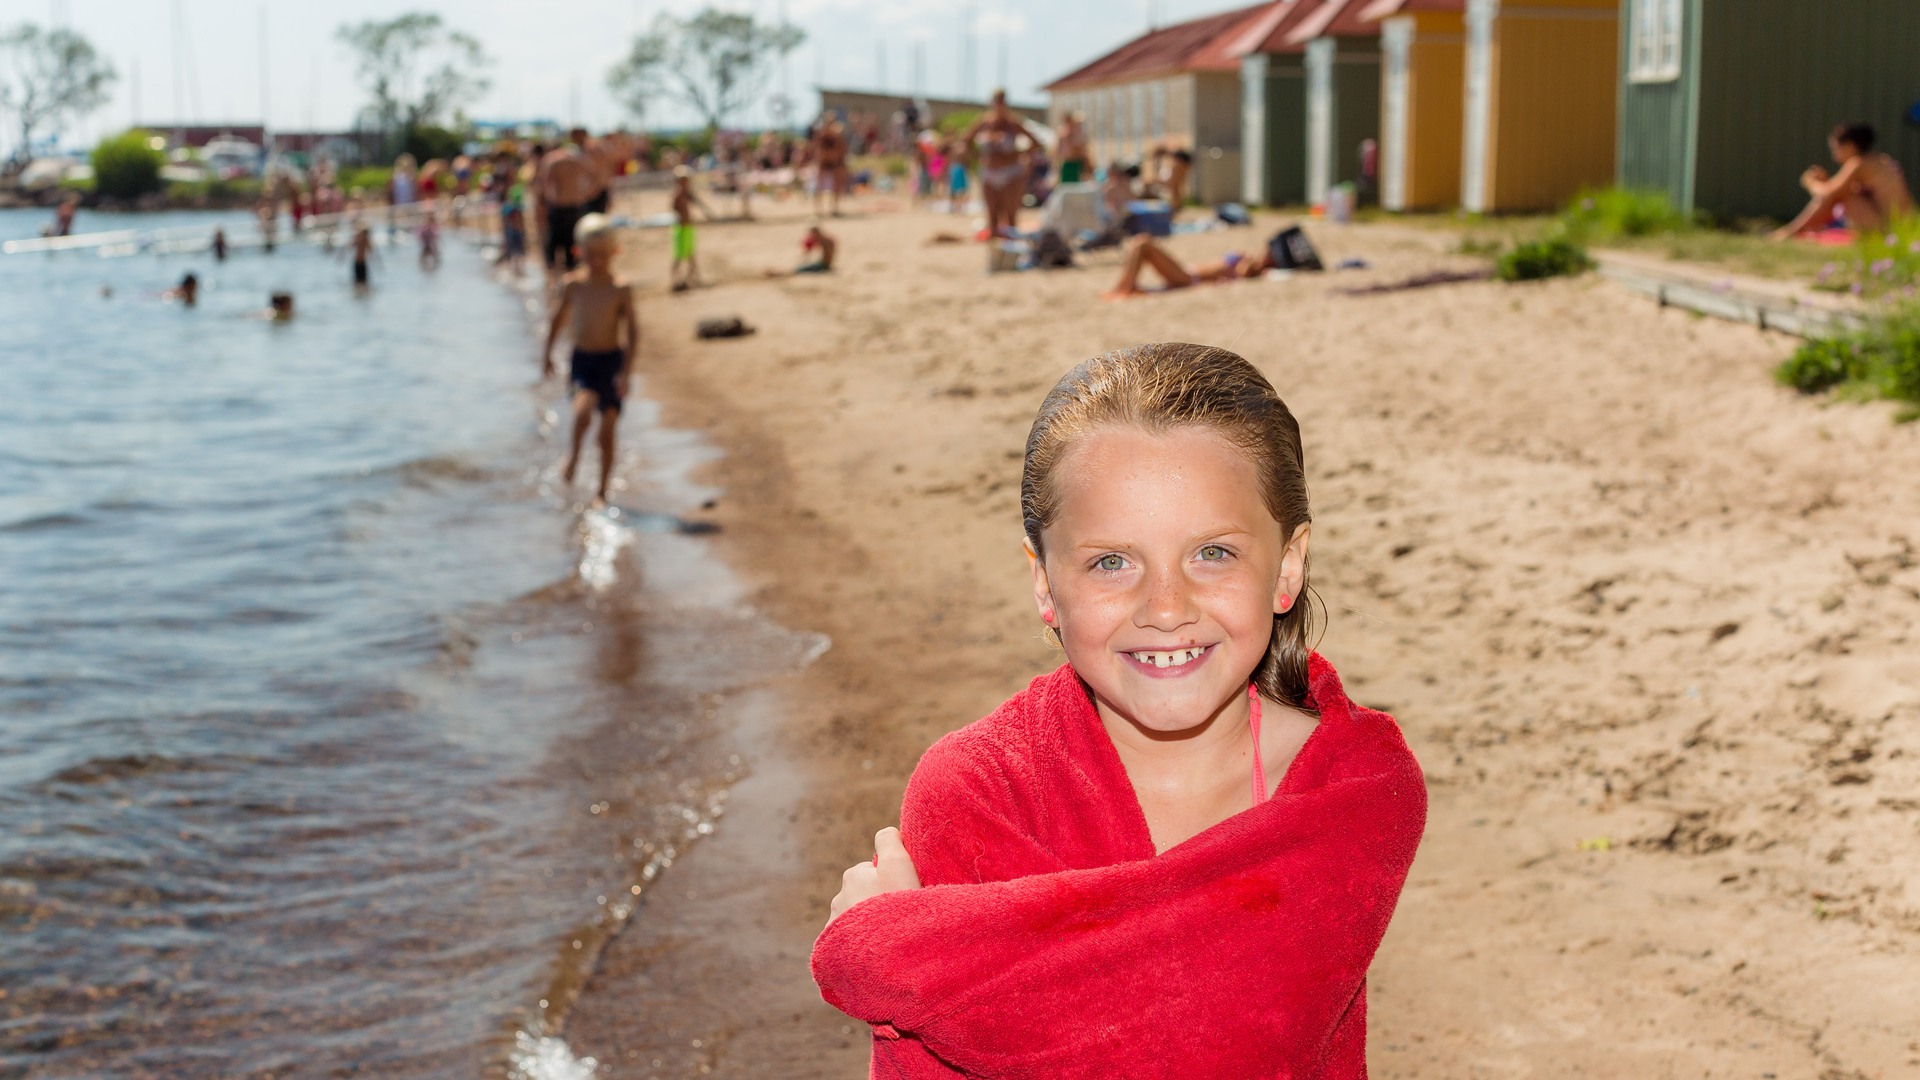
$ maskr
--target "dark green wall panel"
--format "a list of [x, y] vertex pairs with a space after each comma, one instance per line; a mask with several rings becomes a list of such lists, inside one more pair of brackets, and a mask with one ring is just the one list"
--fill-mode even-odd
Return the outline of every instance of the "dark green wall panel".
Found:
[[1694, 204], [1720, 217], [1761, 216], [1784, 218], [1796, 213], [1806, 202], [1796, 180], [1806, 165], [1830, 163], [1824, 136], [1837, 123], [1856, 120], [1872, 122], [1880, 133], [1880, 148], [1900, 158], [1910, 177], [1920, 176], [1920, 132], [1902, 123], [1903, 112], [1920, 98], [1920, 0], [1695, 0], [1701, 7], [1698, 123]]
[[1621, 15], [1621, 91], [1617, 162], [1618, 182], [1627, 188], [1664, 190], [1675, 207], [1686, 207], [1691, 199], [1688, 150], [1691, 140], [1691, 105], [1697, 89], [1698, 67], [1684, 59], [1699, 39], [1700, 0], [1687, 0], [1683, 30], [1683, 62], [1678, 80], [1637, 84], [1627, 79], [1631, 61], [1631, 10], [1634, 0], [1623, 0]]

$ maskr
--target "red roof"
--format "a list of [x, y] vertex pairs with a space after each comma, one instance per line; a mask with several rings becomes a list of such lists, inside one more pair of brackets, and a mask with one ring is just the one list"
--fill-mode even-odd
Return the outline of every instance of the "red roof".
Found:
[[1466, 0], [1373, 0], [1358, 14], [1362, 20], [1377, 21], [1402, 13], [1420, 11], [1464, 11]]
[[1289, 42], [1286, 37], [1297, 25], [1324, 5], [1329, 0], [1283, 0], [1262, 13], [1259, 18], [1251, 20], [1234, 37], [1229, 46], [1231, 55], [1242, 57], [1255, 53], [1300, 53], [1304, 47]]
[[1042, 88], [1051, 91], [1083, 85], [1131, 81], [1174, 73], [1199, 71], [1238, 72], [1240, 55], [1227, 51], [1243, 25], [1248, 24], [1273, 8], [1290, 6], [1295, 0], [1270, 0], [1250, 7], [1245, 7], [1150, 31], [1086, 65], [1059, 78]]
[[1290, 44], [1303, 45], [1312, 40], [1324, 36], [1352, 36], [1377, 37], [1381, 31], [1377, 23], [1364, 20], [1364, 11], [1369, 5], [1363, 0], [1328, 0], [1319, 9], [1296, 24], [1286, 39]]

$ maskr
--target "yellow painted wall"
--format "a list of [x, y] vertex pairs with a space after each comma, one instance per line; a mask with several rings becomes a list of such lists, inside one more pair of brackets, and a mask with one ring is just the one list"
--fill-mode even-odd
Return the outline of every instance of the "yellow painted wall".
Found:
[[1409, 55], [1406, 205], [1414, 209], [1449, 207], [1459, 203], [1463, 141], [1465, 29], [1462, 15], [1457, 12], [1414, 12], [1415, 34]]
[[1502, 4], [1494, 30], [1493, 101], [1489, 135], [1488, 210], [1503, 212], [1559, 209], [1583, 187], [1601, 187], [1613, 182], [1616, 145], [1619, 29], [1617, 0], [1518, 0]]

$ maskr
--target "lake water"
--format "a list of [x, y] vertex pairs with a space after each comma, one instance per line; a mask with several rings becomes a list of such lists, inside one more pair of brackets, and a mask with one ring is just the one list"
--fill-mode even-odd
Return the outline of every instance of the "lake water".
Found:
[[[741, 759], [720, 721], [728, 693], [807, 663], [826, 643], [773, 625], [747, 607], [696, 526], [702, 504], [720, 495], [687, 479], [714, 452], [693, 433], [664, 429], [637, 396], [626, 415], [613, 513], [583, 513], [557, 484], [559, 391], [536, 386], [535, 302], [450, 233], [444, 266], [426, 272], [405, 243], [382, 251], [369, 295], [355, 296], [344, 259], [305, 242], [232, 256], [66, 253], [0, 256], [0, 934], [0, 1075], [578, 1075], [591, 1071], [551, 1035], [603, 942], [629, 917], [645, 918], [645, 891], [716, 820]], [[236, 238], [253, 232], [243, 216], [172, 214], [128, 219], [81, 213], [78, 230], [202, 225], [222, 219]], [[46, 212], [4, 211], [0, 240], [38, 235]], [[275, 289], [295, 293], [298, 317], [282, 325], [255, 318]], [[201, 279], [199, 306], [189, 310], [159, 295], [190, 269]]]

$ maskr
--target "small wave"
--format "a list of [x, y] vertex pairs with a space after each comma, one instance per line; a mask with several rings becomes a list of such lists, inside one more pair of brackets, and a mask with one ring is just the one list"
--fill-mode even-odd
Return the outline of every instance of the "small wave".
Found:
[[0, 532], [13, 533], [27, 533], [89, 525], [89, 519], [82, 515], [68, 512], [57, 512], [27, 518], [1, 525]]
[[603, 513], [589, 513], [582, 516], [583, 550], [578, 566], [578, 578], [596, 592], [603, 592], [618, 580], [617, 559], [635, 540], [635, 532], [621, 522], [613, 510]]
[[108, 782], [132, 776], [188, 771], [204, 767], [202, 763], [154, 754], [141, 753], [91, 759], [71, 766], [47, 778], [44, 783], [48, 785], [78, 786]]
[[598, 1062], [592, 1057], [576, 1057], [563, 1039], [556, 1036], [537, 1036], [525, 1031], [516, 1033], [515, 1046], [510, 1056], [508, 1076], [514, 1080], [585, 1080], [598, 1074]]
[[494, 479], [499, 475], [497, 471], [472, 464], [455, 457], [443, 456], [433, 456], [411, 460], [369, 471], [366, 475], [392, 477], [410, 486], [429, 487], [442, 483], [480, 483]]

